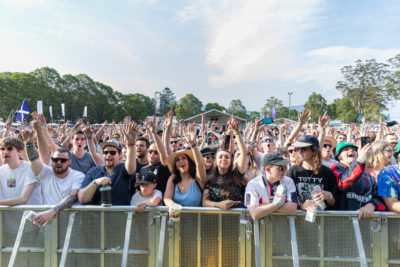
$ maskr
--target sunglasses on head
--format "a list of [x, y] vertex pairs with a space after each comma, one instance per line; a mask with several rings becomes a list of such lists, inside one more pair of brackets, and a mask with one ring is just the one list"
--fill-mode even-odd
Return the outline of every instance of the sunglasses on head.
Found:
[[1, 147], [0, 150], [3, 151], [8, 150], [6, 151], [11, 151], [15, 148], [13, 146], [9, 146], [7, 147]]
[[104, 156], [105, 155], [110, 154], [113, 156], [116, 155], [117, 151], [103, 151]]
[[325, 147], [330, 147], [331, 149], [332, 145], [333, 144], [323, 144], [323, 147], [327, 148]]
[[64, 163], [68, 161], [70, 159], [62, 158], [51, 158], [52, 162], [55, 163], [59, 162], [60, 161], [62, 163]]
[[177, 144], [179, 142], [177, 141], [170, 141], [171, 144]]
[[150, 154], [155, 153], [153, 154], [157, 155], [160, 153], [156, 150], [148, 150], [149, 155]]
[[263, 137], [262, 142], [274, 142], [273, 138], [264, 138]]

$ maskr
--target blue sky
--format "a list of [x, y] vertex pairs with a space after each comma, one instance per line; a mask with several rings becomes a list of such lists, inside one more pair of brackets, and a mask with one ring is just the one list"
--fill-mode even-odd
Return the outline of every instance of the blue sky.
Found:
[[[352, 64], [358, 59], [364, 60], [374, 58], [381, 63], [400, 53], [400, 1], [329, 1], [311, 0], [293, 1], [277, 0], [163, 1], [159, 0], [105, 1], [0, 0], [0, 72], [9, 71], [29, 72], [39, 67], [48, 66], [56, 69], [61, 75], [86, 73], [95, 80], [106, 84], [123, 93], [140, 93], [153, 97], [155, 91], [170, 87], [178, 99], [191, 92], [204, 103], [215, 102], [228, 106], [231, 99], [241, 99], [248, 110], [260, 110], [268, 97], [275, 96], [288, 105], [288, 90], [293, 91], [292, 105], [302, 105], [312, 92], [321, 93], [329, 103], [342, 95], [335, 89], [336, 82], [341, 79], [340, 67]], [[400, 108], [390, 107], [391, 117], [400, 117]]]

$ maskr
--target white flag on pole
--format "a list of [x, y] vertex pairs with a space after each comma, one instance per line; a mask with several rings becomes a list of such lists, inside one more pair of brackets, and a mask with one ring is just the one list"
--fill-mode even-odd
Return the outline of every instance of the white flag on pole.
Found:
[[52, 106], [49, 106], [49, 111], [51, 119], [53, 116], [52, 110]]
[[62, 102], [61, 107], [62, 116], [65, 117], [65, 103], [63, 103]]
[[83, 116], [81, 117], [87, 118], [87, 106], [85, 106], [84, 109]]
[[43, 102], [42, 100], [38, 100], [37, 103], [37, 113], [39, 114], [43, 114]]

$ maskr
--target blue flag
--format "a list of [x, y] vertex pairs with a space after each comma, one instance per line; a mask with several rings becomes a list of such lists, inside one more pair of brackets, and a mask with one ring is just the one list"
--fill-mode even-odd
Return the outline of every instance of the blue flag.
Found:
[[363, 117], [361, 113], [359, 116], [359, 121], [361, 122]]
[[390, 114], [388, 112], [387, 116], [387, 120], [390, 121]]
[[17, 110], [15, 114], [16, 118], [21, 122], [25, 119], [30, 112], [30, 109], [27, 104], [25, 100], [24, 100], [20, 107]]

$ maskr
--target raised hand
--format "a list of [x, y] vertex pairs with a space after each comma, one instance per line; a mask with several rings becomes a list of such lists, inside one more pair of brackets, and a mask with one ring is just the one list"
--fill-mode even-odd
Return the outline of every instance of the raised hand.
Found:
[[304, 110], [300, 113], [298, 113], [298, 122], [300, 122], [302, 124], [306, 124], [310, 117], [310, 110], [306, 109], [308, 110]]
[[124, 140], [129, 144], [135, 144], [137, 136], [137, 124], [133, 121], [129, 123], [127, 123], [124, 125], [124, 129], [122, 131], [123, 137], [124, 135]]
[[35, 138], [35, 131], [33, 130], [24, 130], [20, 133], [22, 133], [22, 138], [24, 142], [34, 142]]
[[319, 125], [321, 129], [325, 129], [329, 124], [331, 120], [328, 116], [326, 111], [321, 118], [321, 116], [319, 116]]
[[186, 143], [192, 146], [195, 144], [196, 144], [196, 138], [197, 136], [195, 127], [195, 123], [193, 123], [188, 125], [184, 132], [185, 134], [185, 139]]
[[86, 137], [90, 137], [93, 136], [94, 131], [93, 130], [91, 127], [90, 122], [88, 122], [87, 125], [82, 131]]

